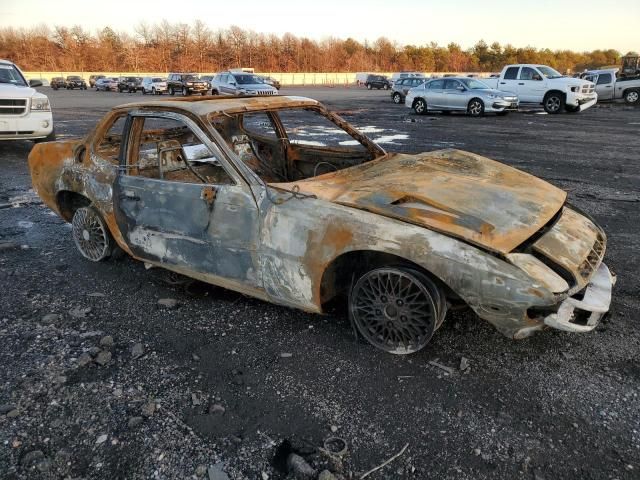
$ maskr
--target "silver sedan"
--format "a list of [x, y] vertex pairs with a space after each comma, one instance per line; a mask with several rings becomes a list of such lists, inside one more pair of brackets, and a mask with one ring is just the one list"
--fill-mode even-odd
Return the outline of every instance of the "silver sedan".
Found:
[[495, 113], [503, 116], [509, 111], [518, 109], [519, 100], [515, 94], [494, 89], [477, 79], [465, 77], [452, 77], [431, 80], [410, 90], [405, 99], [405, 105], [419, 114], [424, 114], [430, 111], [463, 111], [472, 116], [480, 116], [486, 113]]

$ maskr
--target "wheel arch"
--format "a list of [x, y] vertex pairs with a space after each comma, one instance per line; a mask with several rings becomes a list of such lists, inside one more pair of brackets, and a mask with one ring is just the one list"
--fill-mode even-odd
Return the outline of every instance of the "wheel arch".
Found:
[[553, 89], [546, 91], [543, 97], [543, 104], [547, 97], [553, 93], [555, 93], [559, 94], [564, 98], [566, 99], [566, 92], [556, 89]]
[[428, 277], [441, 288], [448, 299], [464, 302], [445, 281], [424, 267], [404, 257], [394, 254], [377, 250], [362, 249], [344, 252], [333, 259], [326, 267], [323, 272], [320, 284], [320, 304], [322, 311], [326, 311], [327, 305], [341, 296], [342, 293], [347, 292], [353, 282], [366, 272], [375, 268], [394, 266], [404, 266], [420, 272]]
[[56, 195], [56, 203], [60, 213], [64, 220], [68, 222], [72, 221], [73, 215], [78, 208], [89, 206], [92, 202], [88, 197], [80, 193], [69, 190], [61, 190]]

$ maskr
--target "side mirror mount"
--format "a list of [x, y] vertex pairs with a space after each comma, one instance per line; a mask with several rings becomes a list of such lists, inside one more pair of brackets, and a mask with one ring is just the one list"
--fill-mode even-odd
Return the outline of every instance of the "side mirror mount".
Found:
[[35, 79], [31, 79], [33, 80], [29, 80], [29, 86], [33, 88], [37, 87], [41, 87], [43, 85], [42, 81]]
[[459, 85], [455, 88], [458, 90], [462, 92], [466, 91], [466, 88], [464, 86], [460, 85]]
[[230, 85], [236, 86], [236, 82], [235, 82], [231, 81], [233, 82], [229, 82]]

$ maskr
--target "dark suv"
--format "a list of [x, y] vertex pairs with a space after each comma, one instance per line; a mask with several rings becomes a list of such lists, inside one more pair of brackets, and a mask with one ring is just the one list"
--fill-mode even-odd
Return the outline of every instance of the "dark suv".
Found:
[[197, 74], [171, 73], [167, 80], [167, 86], [169, 94], [173, 95], [177, 92], [181, 92], [185, 96], [196, 94], [206, 95], [209, 88], [209, 83], [198, 78]]
[[50, 86], [55, 90], [56, 90], [60, 88], [65, 88], [66, 86], [65, 81], [63, 77], [54, 77], [51, 79]]
[[65, 81], [65, 85], [66, 89], [75, 89], [77, 88], [83, 90], [87, 90], [87, 85], [84, 79], [83, 79], [79, 76], [67, 76]]
[[387, 89], [391, 88], [391, 82], [386, 76], [382, 75], [368, 75], [365, 82], [365, 86], [370, 90], [374, 88], [379, 89], [383, 89], [387, 90]]
[[118, 91], [121, 93], [126, 91], [130, 93], [134, 93], [138, 91], [142, 91], [142, 79], [139, 77], [120, 77], [118, 81]]

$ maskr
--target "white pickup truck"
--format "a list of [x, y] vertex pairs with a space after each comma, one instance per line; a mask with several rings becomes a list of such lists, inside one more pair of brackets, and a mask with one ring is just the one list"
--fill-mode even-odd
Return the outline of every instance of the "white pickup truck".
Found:
[[40, 92], [36, 91], [34, 87], [41, 86], [42, 82], [38, 80], [27, 81], [18, 67], [10, 61], [0, 59], [0, 140], [30, 139], [36, 141], [44, 141], [55, 140], [52, 114], [48, 97]]
[[559, 113], [563, 110], [572, 113], [584, 110], [594, 105], [598, 97], [596, 93], [594, 83], [586, 80], [564, 76], [552, 68], [544, 65], [526, 64], [517, 64], [504, 67], [498, 78], [483, 79], [483, 81], [492, 87], [502, 91], [513, 93], [518, 96], [521, 106], [528, 104], [542, 105], [547, 113], [552, 114]]
[[640, 76], [630, 77], [618, 77], [618, 68], [610, 69], [592, 70], [581, 73], [581, 78], [595, 83], [599, 100], [611, 100], [624, 99], [627, 104], [636, 105], [640, 104]]

